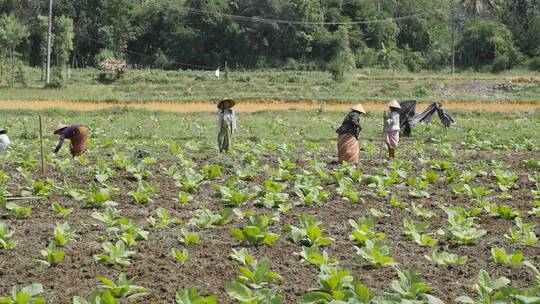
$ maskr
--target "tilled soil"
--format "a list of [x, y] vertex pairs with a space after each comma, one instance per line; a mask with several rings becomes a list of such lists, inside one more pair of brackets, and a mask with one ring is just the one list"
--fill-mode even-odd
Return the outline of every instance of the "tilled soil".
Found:
[[[57, 189], [46, 199], [19, 203], [33, 208], [30, 219], [12, 219], [2, 207], [1, 221], [8, 224], [18, 245], [12, 251], [0, 250], [0, 295], [7, 295], [13, 286], [23, 286], [34, 282], [43, 284], [48, 303], [70, 303], [73, 296], [86, 296], [101, 284], [95, 278], [102, 277], [116, 280], [120, 272], [124, 272], [139, 285], [148, 288], [147, 296], [130, 300], [124, 303], [173, 303], [176, 289], [195, 286], [202, 294], [216, 294], [219, 303], [235, 303], [226, 293], [224, 287], [238, 276], [238, 263], [228, 257], [233, 249], [246, 248], [257, 258], [266, 257], [271, 261], [271, 269], [285, 278], [275, 284], [283, 294], [286, 303], [294, 303], [299, 296], [317, 287], [318, 267], [303, 263], [296, 253], [302, 249], [290, 240], [284, 229], [285, 224], [299, 225], [298, 216], [302, 213], [315, 214], [323, 221], [326, 235], [336, 240], [326, 249], [330, 257], [338, 259], [341, 266], [349, 270], [373, 292], [389, 291], [390, 282], [397, 279], [396, 271], [391, 267], [370, 267], [358, 256], [348, 236], [352, 230], [346, 220], [370, 216], [371, 207], [390, 214], [390, 218], [375, 218], [375, 231], [385, 233], [384, 243], [390, 245], [390, 254], [399, 264], [398, 269], [414, 269], [433, 289], [432, 294], [447, 303], [453, 302], [456, 297], [469, 293], [481, 268], [487, 270], [492, 277], [507, 276], [515, 287], [530, 287], [533, 275], [524, 267], [513, 267], [497, 264], [492, 260], [490, 249], [495, 245], [509, 250], [522, 249], [526, 258], [540, 266], [540, 247], [515, 247], [503, 237], [514, 224], [512, 220], [489, 217], [484, 213], [478, 216], [477, 223], [489, 232], [473, 245], [458, 245], [440, 238], [439, 244], [433, 248], [420, 246], [404, 237], [402, 219], [408, 216], [420, 221], [409, 210], [391, 207], [387, 198], [378, 197], [372, 189], [360, 184], [355, 185], [363, 194], [364, 202], [354, 204], [338, 196], [331, 181], [323, 182], [324, 189], [331, 193], [324, 206], [296, 206], [291, 212], [279, 215], [280, 221], [272, 226], [271, 231], [280, 234], [280, 240], [271, 246], [255, 246], [237, 241], [228, 233], [230, 229], [244, 226], [247, 221], [234, 218], [230, 224], [201, 230], [186, 224], [201, 205], [217, 213], [224, 204], [215, 194], [214, 184], [223, 184], [239, 161], [213, 156], [198, 159], [198, 168], [207, 163], [220, 163], [225, 169], [225, 176], [218, 180], [204, 181], [191, 204], [181, 205], [175, 201], [179, 191], [172, 179], [162, 174], [161, 166], [167, 167], [175, 162], [170, 160], [148, 167], [154, 176], [149, 180], [159, 186], [151, 204], [144, 206], [135, 204], [126, 193], [137, 189], [137, 182], [125, 171], [117, 170], [111, 182], [122, 190], [111, 198], [117, 203], [122, 215], [150, 232], [149, 241], [140, 241], [132, 248], [136, 253], [130, 266], [124, 268], [97, 263], [92, 255], [101, 253], [100, 239], [103, 235], [112, 240], [104, 225], [90, 216], [95, 210], [83, 207], [80, 202], [67, 198]], [[527, 213], [532, 207], [527, 176], [536, 172], [523, 166], [522, 160], [538, 157], [535, 152], [460, 151], [461, 156], [454, 165], [455, 170], [476, 163], [481, 159], [510, 160], [510, 170], [520, 175], [519, 188], [511, 191], [512, 199], [499, 199], [492, 195], [492, 201], [508, 205], [520, 211], [526, 223], [539, 221]], [[451, 187], [441, 180], [430, 185], [431, 198], [411, 198], [405, 183], [390, 187], [391, 194], [408, 204], [413, 201], [427, 207], [439, 216], [431, 221], [430, 232], [446, 226], [446, 216], [438, 204], [471, 207], [468, 199], [453, 193]], [[53, 234], [55, 223], [68, 222], [79, 236], [79, 241], [70, 243], [65, 249], [66, 259], [56, 267], [45, 268], [33, 264], [33, 259], [41, 258], [39, 251], [46, 247]], [[188, 247], [190, 258], [184, 265], [175, 264], [170, 255], [171, 247], [183, 248], [178, 239], [181, 226], [201, 233], [202, 239], [199, 244]], [[469, 256], [469, 261], [461, 266], [442, 268], [429, 263], [424, 257], [436, 249]], [[182, 225], [162, 229], [151, 228], [146, 220], [159, 207], [163, 207], [182, 220]], [[66, 179], [84, 189], [94, 181], [91, 173], [81, 174], [86, 168], [78, 168], [64, 175], [52, 170], [48, 176], [61, 184]], [[15, 194], [26, 183], [13, 166], [0, 165], [0, 169], [11, 176], [8, 189]], [[56, 218], [49, 207], [52, 202], [60, 203], [63, 207], [76, 209], [71, 216], [64, 218]], [[390, 164], [367, 159], [360, 166], [364, 174], [370, 174]], [[491, 190], [497, 187], [492, 176], [481, 176], [474, 181]], [[418, 176], [428, 165], [418, 164], [408, 171], [409, 176]], [[278, 211], [257, 207], [250, 203], [244, 208], [260, 213], [273, 213]], [[269, 175], [263, 173], [246, 185], [261, 184]], [[278, 157], [265, 157], [263, 162], [276, 167]], [[286, 190], [292, 201], [297, 201], [290, 181]], [[327, 168], [335, 172], [338, 168], [334, 163]], [[301, 172], [302, 168], [297, 168], [293, 172]], [[413, 161], [415, 157], [411, 156], [406, 160]]]

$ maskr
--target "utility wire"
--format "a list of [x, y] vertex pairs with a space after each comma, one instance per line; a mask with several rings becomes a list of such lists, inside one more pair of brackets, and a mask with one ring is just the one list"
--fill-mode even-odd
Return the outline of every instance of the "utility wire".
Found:
[[229, 14], [222, 13], [190, 8], [183, 8], [187, 13], [199, 15], [208, 15], [213, 16], [226, 17], [237, 20], [262, 23], [284, 24], [289, 25], [351, 25], [370, 24], [386, 22], [390, 20], [398, 21], [403, 20], [414, 19], [419, 17], [430, 16], [440, 13], [448, 12], [448, 9], [439, 9], [410, 15], [371, 20], [340, 22], [334, 22], [298, 21], [278, 19], [270, 19]]

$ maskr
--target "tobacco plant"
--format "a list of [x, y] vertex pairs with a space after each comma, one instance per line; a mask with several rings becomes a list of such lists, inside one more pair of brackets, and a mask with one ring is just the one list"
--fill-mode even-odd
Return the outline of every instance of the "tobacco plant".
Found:
[[320, 252], [318, 247], [302, 247], [301, 251], [294, 254], [301, 256], [302, 260], [310, 264], [318, 266], [324, 265], [335, 266], [339, 264], [337, 260], [329, 257], [327, 251]]
[[384, 233], [377, 233], [373, 231], [374, 224], [373, 220], [369, 219], [360, 219], [356, 221], [349, 218], [348, 223], [352, 226], [353, 230], [348, 239], [352, 241], [356, 244], [360, 245], [364, 245], [367, 240], [381, 240], [385, 237]]
[[495, 246], [491, 248], [491, 253], [493, 258], [495, 262], [509, 265], [513, 266], [517, 266], [521, 265], [524, 260], [524, 256], [520, 250], [518, 250], [513, 253], [507, 254], [504, 248], [499, 248]]
[[445, 267], [461, 265], [465, 264], [467, 262], [468, 258], [467, 256], [461, 256], [443, 251], [439, 252], [435, 250], [430, 256], [424, 255], [425, 258], [429, 261], [440, 266], [445, 266]]
[[181, 228], [180, 233], [181, 235], [179, 239], [181, 243], [185, 245], [186, 246], [188, 246], [196, 244], [200, 241], [200, 235], [196, 233], [189, 232], [187, 229], [183, 228]]
[[11, 304], [46, 304], [46, 299], [40, 295], [43, 293], [43, 286], [38, 283], [34, 283], [29, 285], [22, 288], [14, 287], [12, 288], [10, 297], [0, 297], [0, 303]]
[[66, 217], [70, 215], [75, 210], [72, 208], [65, 208], [61, 206], [61, 205], [57, 203], [53, 203], [51, 206], [51, 208], [54, 214], [60, 217]]
[[31, 208], [27, 207], [20, 206], [17, 204], [13, 202], [8, 202], [10, 203], [6, 203], [5, 208], [10, 211], [11, 215], [16, 218], [19, 219], [29, 218], [31, 215]]
[[473, 287], [476, 292], [478, 296], [476, 300], [468, 296], [461, 296], [455, 299], [456, 303], [477, 304], [488, 304], [507, 303], [509, 295], [509, 293], [504, 291], [510, 282], [507, 278], [503, 277], [496, 279], [492, 279], [489, 275], [485, 270], [481, 270], [478, 276], [477, 283]]
[[58, 224], [58, 222], [56, 226], [54, 229], [54, 239], [56, 243], [59, 247], [63, 247], [67, 245], [70, 241], [72, 241], [76, 240], [77, 234], [76, 236], [75, 231], [72, 231], [68, 223]]
[[297, 302], [299, 304], [332, 303], [351, 303], [364, 304], [371, 303], [373, 296], [369, 290], [358, 280], [351, 275], [350, 271], [344, 270], [336, 266], [322, 265], [320, 271], [318, 278], [319, 286], [318, 290], [309, 292], [303, 295]]
[[515, 244], [529, 246], [534, 246], [538, 242], [538, 238], [535, 233], [534, 229], [536, 225], [533, 223], [523, 223], [522, 218], [516, 216], [515, 222], [517, 229], [510, 227], [509, 229], [509, 233], [504, 236]]
[[184, 249], [181, 252], [179, 249], [173, 248], [171, 250], [171, 255], [174, 261], [178, 263], [183, 264], [188, 260], [189, 256], [188, 250]]
[[272, 223], [273, 219], [271, 217], [264, 215], [254, 215], [249, 218], [249, 224], [241, 229], [231, 229], [230, 234], [236, 239], [240, 241], [246, 241], [252, 244], [257, 245], [264, 245], [262, 244], [270, 245], [279, 239], [279, 235], [274, 233], [268, 232], [268, 226]]
[[389, 256], [389, 247], [385, 245], [378, 241], [374, 240], [373, 241], [368, 239], [365, 243], [365, 246], [360, 248], [354, 245], [358, 255], [368, 262], [372, 266], [393, 266], [398, 264], [394, 262], [392, 257]]
[[6, 224], [0, 222], [0, 249], [3, 249], [10, 250], [15, 248], [16, 244], [15, 242], [11, 240], [13, 235], [13, 233]]
[[216, 304], [217, 300], [216, 296], [201, 296], [198, 291], [194, 288], [188, 288], [184, 289], [178, 289], [175, 295], [176, 304]]
[[149, 224], [154, 228], [165, 228], [169, 226], [170, 224], [174, 224], [178, 225], [182, 221], [176, 217], [172, 217], [168, 210], [162, 207], [158, 207], [155, 212], [158, 218], [159, 219], [157, 219], [152, 216], [146, 219]]
[[131, 257], [136, 253], [132, 251], [129, 251], [123, 241], [119, 240], [114, 244], [107, 242], [103, 243], [102, 246], [104, 254], [98, 254], [93, 257], [99, 262], [110, 264], [115, 264], [119, 265], [123, 267], [131, 265]]
[[230, 216], [233, 214], [233, 209], [229, 208], [225, 208], [221, 210], [219, 214], [215, 214], [210, 210], [204, 207], [202, 207], [195, 211], [195, 216], [189, 220], [189, 224], [201, 228], [211, 228], [215, 226], [220, 226], [228, 224]]
[[41, 260], [37, 259], [33, 260], [34, 263], [42, 264], [48, 267], [55, 266], [62, 262], [64, 258], [65, 252], [57, 248], [56, 242], [52, 241], [51, 241], [47, 247], [46, 249], [40, 251], [40, 253], [44, 259], [45, 260]]
[[302, 227], [297, 227], [290, 225], [285, 225], [285, 230], [289, 232], [294, 243], [309, 247], [320, 247], [330, 245], [334, 241], [332, 238], [323, 236], [324, 228], [322, 228], [322, 222], [315, 216], [310, 216], [305, 214], [301, 214], [299, 219]]

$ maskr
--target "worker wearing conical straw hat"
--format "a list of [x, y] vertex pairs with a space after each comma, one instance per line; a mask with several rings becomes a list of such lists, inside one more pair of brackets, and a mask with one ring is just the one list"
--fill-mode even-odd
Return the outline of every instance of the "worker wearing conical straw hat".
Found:
[[401, 108], [400, 104], [395, 100], [393, 100], [388, 103], [388, 106], [390, 111], [388, 115], [385, 110], [383, 117], [384, 119], [384, 138], [388, 148], [390, 158], [395, 158], [395, 153], [399, 143], [400, 121], [400, 116], [399, 111]]
[[7, 134], [8, 133], [6, 129], [0, 128], [0, 150], [7, 150], [9, 147], [10, 143], [11, 143]]
[[359, 133], [362, 129], [360, 125], [360, 114], [366, 114], [365, 109], [360, 103], [350, 108], [351, 111], [346, 116], [341, 125], [336, 131], [338, 135], [337, 141], [338, 157], [339, 162], [357, 163], [359, 160], [359, 148], [358, 137]]
[[228, 98], [224, 98], [219, 102], [217, 106], [218, 110], [217, 114], [218, 118], [218, 147], [220, 152], [227, 152], [231, 147], [233, 142], [234, 136], [237, 130], [236, 115], [233, 109], [235, 102], [234, 100]]
[[59, 142], [54, 151], [55, 155], [59, 151], [62, 146], [65, 139], [70, 139], [70, 152], [73, 157], [82, 155], [86, 152], [87, 136], [87, 130], [84, 126], [80, 125], [74, 125], [68, 126], [61, 123], [56, 123], [53, 127], [54, 134], [60, 135]]

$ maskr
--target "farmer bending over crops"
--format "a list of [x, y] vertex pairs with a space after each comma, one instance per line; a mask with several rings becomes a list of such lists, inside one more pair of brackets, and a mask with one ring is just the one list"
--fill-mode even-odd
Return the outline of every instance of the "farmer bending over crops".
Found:
[[0, 150], [6, 150], [9, 148], [10, 142], [9, 138], [7, 134], [8, 133], [7, 130], [0, 128]]
[[235, 104], [235, 101], [231, 99], [225, 98], [219, 102], [217, 106], [219, 110], [217, 111], [218, 118], [218, 146], [220, 152], [227, 152], [231, 147], [234, 135], [237, 129], [236, 119], [236, 115], [232, 108]]
[[87, 135], [87, 130], [84, 126], [80, 125], [73, 125], [69, 126], [59, 123], [53, 127], [54, 133], [60, 135], [59, 143], [54, 151], [55, 155], [59, 151], [62, 146], [65, 139], [69, 139], [71, 141], [70, 146], [70, 152], [73, 157], [82, 155], [86, 151]]
[[400, 122], [400, 116], [399, 111], [401, 108], [400, 104], [396, 100], [392, 100], [388, 105], [391, 112], [387, 115], [386, 110], [384, 113], [384, 138], [388, 148], [390, 158], [395, 158], [395, 152], [399, 142]]
[[366, 114], [366, 112], [361, 104], [357, 104], [350, 109], [351, 110], [345, 118], [340, 127], [335, 131], [338, 135], [337, 143], [338, 151], [338, 158], [339, 162], [357, 163], [359, 160], [359, 150], [358, 137], [359, 133], [362, 129], [360, 125], [360, 114]]

